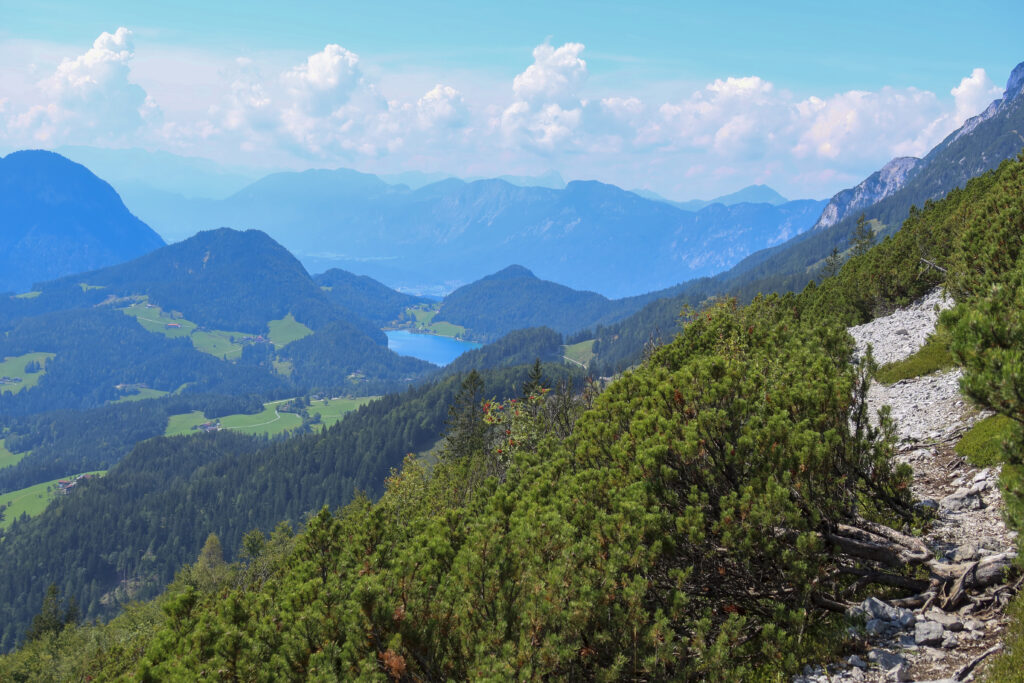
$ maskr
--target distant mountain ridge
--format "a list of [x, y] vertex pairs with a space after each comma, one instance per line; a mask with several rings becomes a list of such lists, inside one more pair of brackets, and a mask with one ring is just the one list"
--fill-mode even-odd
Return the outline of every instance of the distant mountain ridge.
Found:
[[167, 236], [189, 234], [218, 224], [261, 229], [277, 239], [313, 269], [337, 267], [410, 289], [447, 280], [462, 284], [518, 262], [544, 277], [579, 290], [596, 290], [607, 296], [623, 297], [661, 289], [691, 278], [718, 272], [757, 250], [810, 228], [825, 203], [806, 200], [778, 205], [742, 203], [731, 206], [712, 205], [699, 212], [684, 211], [661, 201], [652, 201], [612, 185], [589, 181], [572, 181], [562, 189], [517, 186], [500, 180], [463, 181], [452, 177], [415, 189], [386, 183], [377, 176], [343, 169], [273, 174], [223, 200], [169, 200], [152, 219]]
[[[753, 253], [728, 270], [711, 277], [696, 279], [665, 291], [660, 300], [652, 301], [634, 315], [606, 328], [598, 337], [600, 371], [606, 374], [627, 367], [635, 361], [645, 342], [651, 338], [664, 338], [676, 329], [678, 312], [684, 304], [696, 306], [713, 296], [733, 296], [747, 302], [759, 293], [798, 291], [819, 278], [822, 265], [833, 248], [843, 251], [849, 246], [859, 215], [879, 221], [887, 234], [898, 230], [913, 206], [922, 207], [928, 200], [936, 200], [978, 176], [1017, 156], [1024, 147], [1024, 65], [1023, 61], [1012, 71], [1003, 97], [994, 101], [978, 116], [968, 119], [962, 127], [948, 136], [919, 161], [897, 160], [861, 183], [865, 200], [873, 185], [887, 195], [873, 203], [864, 201], [851, 211], [849, 201], [845, 215], [825, 209], [831, 223], [802, 233], [781, 244]], [[834, 206], [843, 205], [843, 198], [857, 198], [856, 187], [833, 196]]]
[[[950, 134], [923, 158], [907, 157], [895, 158], [855, 187], [844, 190], [832, 197], [813, 229], [821, 230], [880, 203], [903, 190], [907, 198], [901, 204], [909, 201], [920, 206], [928, 199], [938, 199], [954, 187], [963, 185], [966, 180], [992, 168], [1024, 147], [1024, 130], [1020, 126], [1024, 113], [1024, 61], [1015, 67], [1009, 77], [1002, 97], [994, 101], [981, 113], [966, 120], [962, 126]], [[903, 219], [898, 215], [873, 216], [889, 224]]]
[[652, 191], [642, 189], [632, 190], [637, 194], [646, 198], [664, 202], [687, 211], [698, 211], [713, 204], [722, 204], [726, 206], [730, 206], [741, 203], [764, 203], [776, 206], [784, 204], [790, 201], [772, 188], [762, 183], [748, 186], [737, 191], [708, 200], [693, 199], [695, 200], [678, 201], [670, 200]]
[[37, 282], [118, 263], [145, 253], [164, 245], [163, 239], [147, 225], [130, 213], [112, 187], [84, 167], [54, 153], [36, 150], [25, 150], [0, 158], [0, 281], [0, 291], [25, 291]]

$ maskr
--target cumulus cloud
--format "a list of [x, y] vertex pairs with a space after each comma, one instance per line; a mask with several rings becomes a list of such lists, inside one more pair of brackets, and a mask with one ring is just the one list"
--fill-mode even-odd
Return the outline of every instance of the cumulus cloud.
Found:
[[440, 128], [447, 129], [457, 128], [467, 123], [469, 119], [469, 112], [461, 93], [453, 87], [438, 84], [419, 99], [416, 104], [417, 114], [421, 127], [428, 129]]
[[990, 80], [985, 70], [981, 68], [974, 68], [970, 76], [963, 78], [959, 84], [950, 91], [954, 98], [956, 108], [953, 121], [954, 127], [959, 127], [967, 119], [980, 113], [991, 101], [1000, 96], [1002, 90]]
[[508, 145], [529, 147], [535, 150], [550, 152], [558, 146], [575, 139], [575, 133], [583, 117], [583, 110], [587, 103], [579, 98], [579, 89], [587, 76], [587, 64], [580, 56], [585, 47], [582, 43], [567, 43], [557, 48], [545, 43], [533, 49], [534, 62], [514, 78], [512, 86], [515, 101], [505, 109], [500, 118], [500, 128]]
[[587, 78], [587, 64], [580, 56], [585, 47], [582, 43], [566, 43], [557, 49], [546, 43], [536, 47], [533, 51], [534, 62], [526, 70], [515, 77], [513, 81], [513, 91], [517, 99], [532, 102], [571, 104], [576, 97], [580, 86]]
[[147, 121], [160, 121], [159, 108], [140, 86], [129, 80], [130, 64], [135, 54], [131, 31], [121, 26], [113, 34], [104, 32], [94, 42], [91, 48], [77, 57], [64, 59], [52, 74], [37, 84], [42, 100], [16, 116], [9, 127], [40, 142], [115, 140], [127, 137]]
[[312, 116], [326, 116], [347, 103], [356, 89], [363, 84], [363, 78], [359, 63], [359, 56], [337, 44], [328, 44], [323, 50], [308, 57], [305, 63], [291, 69], [283, 75], [283, 79], [296, 103]]
[[759, 156], [789, 120], [789, 93], [776, 93], [773, 84], [756, 76], [716, 79], [684, 101], [664, 104], [659, 109], [660, 121], [655, 130], [663, 135], [663, 142], [675, 149], [697, 148], [707, 150], [724, 156], [743, 155]]
[[799, 96], [755, 74], [715, 78], [690, 94], [667, 101], [601, 86], [590, 90], [583, 43], [541, 44], [523, 59], [523, 70], [504, 84], [504, 95], [494, 96], [437, 78], [432, 89], [387, 95], [357, 54], [334, 42], [291, 64], [237, 59], [217, 71], [219, 87], [211, 79], [209, 101], [171, 109], [166, 123], [158, 103], [131, 77], [135, 51], [130, 30], [101, 34], [88, 50], [60, 61], [31, 89], [0, 82], [0, 139], [17, 143], [139, 144], [231, 158], [242, 150], [295, 165], [301, 160], [327, 164], [370, 162], [402, 171], [405, 164], [454, 173], [472, 167], [475, 173], [537, 172], [554, 167], [570, 175], [598, 177], [629, 186], [647, 186], [646, 177], [658, 177], [659, 191], [682, 198], [730, 190], [721, 184], [781, 179], [823, 195], [838, 183], [859, 179], [895, 155], [923, 153], [1000, 94], [983, 69], [975, 69], [948, 92], [937, 94], [912, 88], [885, 88]]

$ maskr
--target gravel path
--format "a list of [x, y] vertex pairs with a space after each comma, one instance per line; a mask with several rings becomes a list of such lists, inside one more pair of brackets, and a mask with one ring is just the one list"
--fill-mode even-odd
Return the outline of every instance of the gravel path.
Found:
[[[897, 461], [909, 464], [914, 470], [913, 493], [920, 502], [937, 513], [924, 539], [936, 556], [954, 563], [975, 561], [1015, 550], [1015, 534], [1003, 524], [1001, 496], [997, 486], [999, 468], [977, 470], [954, 452], [955, 445], [963, 433], [986, 414], [973, 407], [959, 392], [960, 369], [883, 385], [874, 382], [867, 397], [873, 415], [882, 405], [890, 405], [899, 440]], [[898, 608], [872, 597], [855, 610], [866, 618], [862, 651], [830, 666], [827, 673], [822, 668], [806, 669], [793, 683], [821, 683], [843, 681], [971, 681], [984, 665], [972, 672], [964, 672], [964, 667], [999, 644], [1005, 621], [1001, 609], [977, 611], [972, 603], [951, 614], [934, 608], [911, 610]], [[953, 303], [934, 292], [912, 306], [849, 330], [856, 342], [859, 357], [871, 343], [873, 355], [880, 364], [901, 360], [916, 352], [935, 328], [939, 308], [949, 308]], [[995, 593], [997, 608], [1004, 595]]]

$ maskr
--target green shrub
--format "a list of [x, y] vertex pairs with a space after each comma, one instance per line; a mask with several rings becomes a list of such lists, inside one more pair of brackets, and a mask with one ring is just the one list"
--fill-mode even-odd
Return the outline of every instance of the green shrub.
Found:
[[949, 348], [950, 335], [947, 329], [941, 326], [928, 339], [925, 345], [915, 354], [901, 361], [886, 364], [879, 368], [875, 376], [876, 380], [885, 384], [891, 384], [900, 380], [923, 376], [941, 370], [949, 369], [955, 365], [955, 360], [952, 355]]
[[1004, 462], [1004, 443], [1011, 439], [1015, 424], [1013, 420], [1001, 415], [994, 415], [979, 422], [967, 432], [956, 446], [956, 452], [967, 459], [973, 465], [979, 467], [986, 467], [1000, 464]]
[[1013, 600], [1007, 612], [1011, 618], [1010, 624], [1003, 637], [1004, 650], [993, 659], [982, 680], [986, 683], [1018, 683], [1021, 679], [1024, 668], [1024, 592]]

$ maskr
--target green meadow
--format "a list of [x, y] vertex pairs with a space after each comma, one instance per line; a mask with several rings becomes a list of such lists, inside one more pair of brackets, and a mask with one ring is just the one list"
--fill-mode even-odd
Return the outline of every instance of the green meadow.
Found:
[[463, 337], [467, 331], [465, 327], [444, 321], [434, 321], [440, 307], [440, 303], [434, 304], [422, 304], [406, 309], [406, 315], [414, 320], [411, 326], [415, 329], [427, 331], [433, 334], [450, 337]]
[[360, 397], [358, 398], [338, 398], [315, 401], [310, 401], [310, 405], [306, 410], [312, 415], [317, 414], [321, 416], [321, 423], [328, 427], [339, 421], [345, 414], [371, 402], [378, 397]]
[[290, 312], [285, 318], [278, 320], [273, 320], [268, 323], [269, 333], [269, 337], [276, 347], [281, 347], [307, 336], [313, 334], [312, 330], [295, 319]]
[[[264, 404], [263, 410], [259, 413], [251, 415], [236, 414], [219, 418], [222, 429], [230, 429], [244, 434], [273, 436], [293, 430], [302, 425], [302, 419], [298, 414], [287, 412], [278, 412], [277, 408], [291, 400], [287, 399]], [[346, 414], [371, 401], [377, 397], [362, 397], [358, 398], [337, 398], [313, 401], [307, 410], [310, 415], [320, 415], [322, 424], [328, 426], [335, 424]], [[207, 422], [216, 422], [205, 417], [201, 411], [194, 411], [190, 413], [170, 416], [165, 436], [174, 436], [191, 434], [197, 432], [199, 426]]]
[[575, 344], [563, 346], [563, 353], [564, 357], [573, 362], [586, 367], [594, 355], [593, 350], [594, 340], [586, 340]]
[[140, 388], [137, 393], [127, 394], [112, 402], [113, 403], [121, 403], [138, 401], [148, 399], [159, 398], [167, 395], [171, 392], [148, 388]]
[[134, 317], [146, 331], [162, 334], [168, 338], [188, 337], [196, 349], [222, 359], [229, 360], [237, 359], [241, 356], [243, 345], [232, 340], [256, 335], [246, 332], [200, 329], [198, 325], [186, 319], [168, 314], [158, 307], [149, 307], [143, 300], [120, 310], [127, 315]]
[[[16, 519], [23, 514], [33, 517], [43, 512], [58, 493], [57, 483], [60, 479], [56, 479], [51, 481], [38, 484], [23, 489], [0, 495], [0, 505], [3, 509], [3, 519], [0, 523], [0, 528], [5, 529]], [[99, 476], [105, 475], [106, 471], [96, 471], [88, 473]], [[62, 477], [61, 479], [69, 479], [73, 477]]]
[[[4, 376], [14, 378], [19, 378], [23, 381], [12, 384], [0, 384], [0, 392], [18, 393], [22, 390], [34, 387], [45, 373], [46, 362], [56, 356], [52, 353], [40, 352], [33, 352], [23, 355], [4, 358], [0, 365], [0, 377]], [[25, 373], [25, 367], [28, 363], [33, 361], [39, 364], [41, 368], [39, 372], [33, 373]]]
[[4, 439], [0, 439], [0, 469], [1, 469], [15, 465], [23, 459], [30, 452], [13, 453], [9, 450], [6, 447]]

